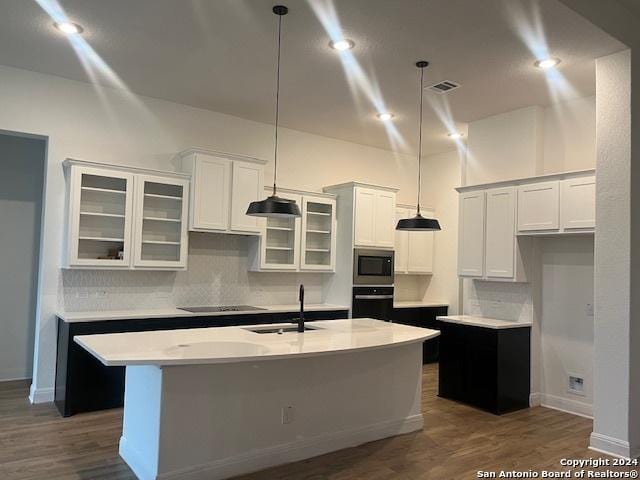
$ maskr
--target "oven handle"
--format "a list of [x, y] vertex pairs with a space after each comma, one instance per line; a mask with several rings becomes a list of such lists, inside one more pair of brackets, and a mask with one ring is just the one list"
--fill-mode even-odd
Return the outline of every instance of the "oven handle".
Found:
[[393, 295], [355, 295], [354, 299], [359, 300], [376, 300], [389, 299], [393, 299]]

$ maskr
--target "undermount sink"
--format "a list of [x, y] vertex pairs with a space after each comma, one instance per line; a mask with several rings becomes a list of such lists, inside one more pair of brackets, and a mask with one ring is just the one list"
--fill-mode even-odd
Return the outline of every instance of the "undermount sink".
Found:
[[249, 342], [217, 341], [207, 341], [205, 342], [195, 342], [175, 345], [167, 348], [164, 352], [169, 355], [179, 355], [182, 357], [197, 357], [206, 356], [215, 353], [222, 356], [242, 356], [259, 355], [268, 353], [269, 348], [262, 345]]
[[[298, 328], [296, 325], [291, 325], [293, 326], [279, 327], [269, 326], [248, 328], [244, 330], [246, 330], [254, 333], [263, 334], [279, 334], [293, 332], [297, 332]], [[316, 327], [305, 326], [304, 330], [307, 331], [313, 330], [317, 330], [320, 328]]]

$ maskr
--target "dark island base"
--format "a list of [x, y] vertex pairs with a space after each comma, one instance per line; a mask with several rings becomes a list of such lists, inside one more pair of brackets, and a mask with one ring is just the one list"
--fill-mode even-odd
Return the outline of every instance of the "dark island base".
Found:
[[[125, 367], [107, 367], [73, 341], [73, 336], [82, 335], [196, 328], [236, 326], [290, 322], [298, 316], [297, 312], [285, 313], [258, 313], [247, 315], [234, 315], [118, 320], [68, 323], [58, 318], [58, 339], [55, 394], [55, 403], [60, 413], [66, 417], [79, 413], [121, 407], [124, 403], [124, 389]], [[348, 319], [348, 309], [327, 311], [305, 312], [305, 317], [307, 321], [340, 319]]]

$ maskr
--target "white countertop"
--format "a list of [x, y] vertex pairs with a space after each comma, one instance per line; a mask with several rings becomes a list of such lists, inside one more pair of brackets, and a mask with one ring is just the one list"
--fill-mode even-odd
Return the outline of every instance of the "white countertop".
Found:
[[531, 322], [518, 322], [482, 317], [466, 315], [458, 315], [456, 316], [438, 316], [437, 320], [446, 322], [493, 329], [503, 329], [516, 328], [529, 327], [533, 326]]
[[[366, 319], [328, 320], [305, 323], [318, 329], [301, 333], [295, 332], [263, 334], [253, 332], [248, 329], [263, 329], [274, 325], [261, 325], [237, 327], [220, 327], [75, 336], [74, 340], [107, 366], [144, 365], [173, 365], [231, 363], [324, 355], [371, 349], [388, 348], [401, 345], [420, 342], [438, 336], [440, 331]], [[291, 323], [275, 325], [285, 327], [291, 327]]]
[[[233, 311], [217, 312], [199, 312], [195, 313], [189, 312], [175, 308], [151, 309], [125, 310], [103, 311], [71, 312], [58, 312], [56, 315], [67, 323], [104, 321], [113, 320], [122, 320], [156, 318], [166, 318], [187, 317], [210, 316], [243, 315], [266, 313], [281, 313], [296, 312], [300, 309], [298, 304], [290, 305], [254, 305], [262, 310]], [[310, 304], [305, 306], [305, 312], [344, 310], [348, 310], [350, 307], [327, 304]]]
[[448, 307], [449, 305], [443, 302], [421, 301], [394, 301], [394, 308], [402, 309], [403, 308], [412, 308], [433, 307]]

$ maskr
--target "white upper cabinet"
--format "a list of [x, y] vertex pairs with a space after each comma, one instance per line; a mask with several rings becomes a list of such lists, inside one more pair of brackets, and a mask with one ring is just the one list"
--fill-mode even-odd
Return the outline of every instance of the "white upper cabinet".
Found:
[[138, 175], [135, 180], [136, 184], [135, 216], [134, 243], [134, 266], [157, 269], [180, 268], [185, 268], [187, 264], [188, 246], [188, 232], [187, 228], [188, 206], [188, 195], [189, 181], [185, 179], [174, 179], [145, 175]]
[[186, 268], [188, 248], [186, 221], [188, 209], [189, 180], [185, 175], [72, 160], [67, 160], [64, 164], [68, 174], [68, 225], [66, 243], [65, 268], [117, 269], [144, 269], [173, 270]]
[[[396, 274], [433, 274], [434, 232], [423, 232], [403, 231], [395, 230], [395, 264], [394, 269]], [[415, 207], [398, 207], [396, 210], [396, 219], [394, 227], [398, 220], [411, 217], [415, 215]], [[428, 217], [434, 217], [433, 211], [424, 211], [423, 214]]]
[[535, 183], [518, 186], [518, 232], [541, 231], [559, 231], [559, 181], [549, 181], [547, 182]]
[[[409, 232], [405, 231], [397, 230], [395, 232], [395, 242], [394, 269], [395, 273], [400, 274], [407, 273], [408, 267]], [[398, 221], [409, 216], [409, 211], [407, 208], [399, 207], [396, 210], [396, 215], [395, 219], [397, 224]]]
[[595, 176], [593, 170], [555, 174], [540, 177], [457, 188], [459, 195], [459, 239], [458, 276], [485, 280], [519, 282], [526, 282], [533, 240], [529, 237], [540, 235], [562, 235], [566, 233], [591, 233], [595, 227]]
[[[337, 239], [336, 204], [335, 196], [326, 194], [301, 192], [288, 189], [278, 189], [278, 196], [295, 201], [301, 209], [301, 218], [260, 218], [261, 236], [251, 240], [249, 251], [250, 269], [254, 271], [274, 271], [293, 272], [302, 271], [335, 272], [336, 244]], [[263, 195], [271, 194], [270, 187]]]
[[396, 197], [395, 193], [387, 190], [359, 187], [355, 187], [354, 202], [354, 246], [361, 247], [393, 248], [395, 241], [395, 223]]
[[[255, 240], [259, 243], [260, 252], [256, 257], [256, 262], [253, 267], [254, 270], [298, 270], [300, 258], [300, 247], [299, 249], [301, 220], [300, 218], [261, 218], [262, 234], [260, 238]], [[302, 199], [301, 195], [279, 192], [277, 196], [294, 201], [300, 206]]]
[[310, 271], [335, 271], [336, 247], [336, 231], [337, 227], [336, 216], [336, 199], [325, 196], [309, 195], [305, 194], [302, 198], [302, 217], [301, 252], [300, 269]]
[[568, 179], [561, 181], [561, 212], [562, 228], [567, 230], [584, 229], [595, 229], [595, 176], [586, 176], [577, 178]]
[[260, 221], [257, 217], [247, 216], [246, 211], [251, 202], [262, 199], [265, 195], [264, 188], [264, 161], [236, 155], [191, 149], [180, 154], [183, 169], [191, 175], [191, 184], [189, 230], [207, 232], [218, 232], [251, 235], [260, 235], [262, 228]]
[[230, 206], [231, 160], [199, 154], [192, 159], [192, 180], [190, 222], [189, 230], [207, 230], [226, 231], [229, 225]]
[[262, 164], [234, 161], [232, 170], [231, 203], [231, 221], [230, 230], [237, 232], [244, 232], [252, 234], [259, 234], [261, 230], [258, 217], [245, 215], [250, 202], [261, 200], [264, 195], [264, 170]]
[[355, 197], [354, 240], [355, 246], [372, 247], [376, 246], [375, 228], [376, 212], [375, 213], [377, 191], [363, 188], [357, 188], [355, 192]]
[[482, 277], [484, 273], [484, 252], [485, 230], [485, 192], [483, 191], [461, 193], [459, 200], [459, 232], [458, 275], [469, 277]]
[[133, 204], [134, 176], [130, 173], [72, 164], [68, 170], [68, 221], [65, 266], [69, 268], [129, 268], [132, 256], [131, 247], [131, 228], [133, 221]]
[[514, 276], [515, 225], [515, 187], [510, 187], [491, 189], [486, 192], [486, 239], [485, 272], [487, 277], [510, 278]]

